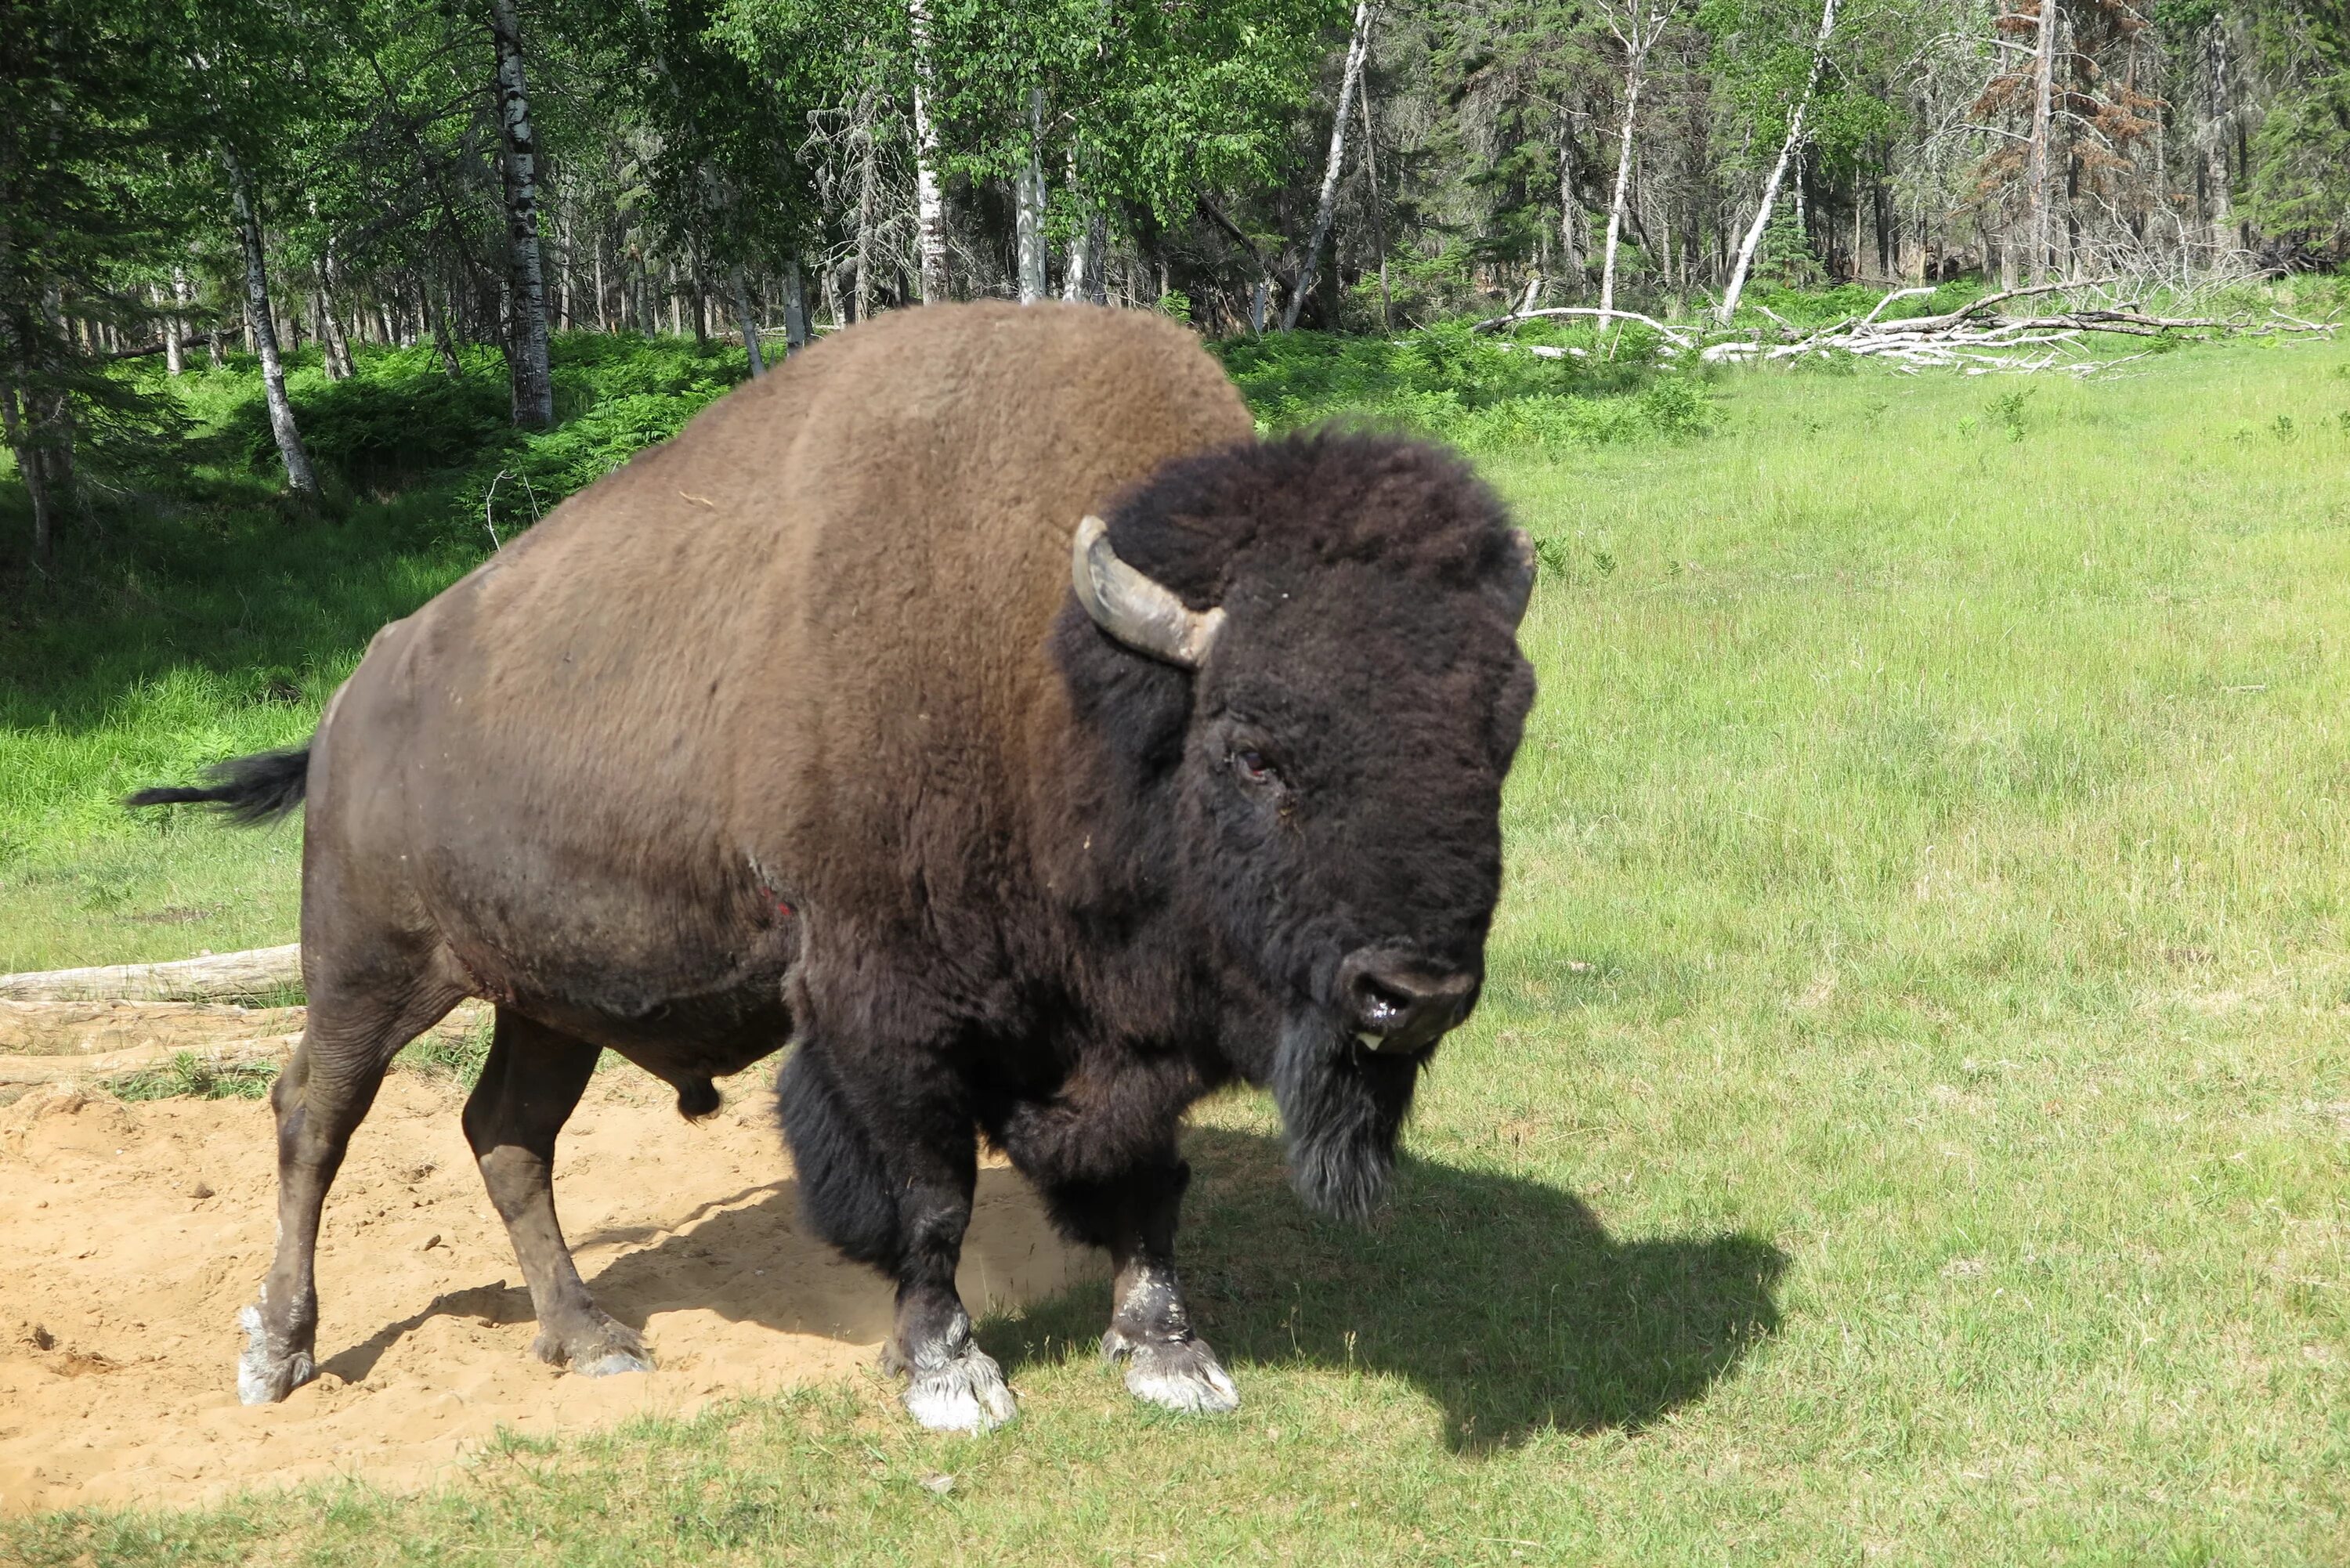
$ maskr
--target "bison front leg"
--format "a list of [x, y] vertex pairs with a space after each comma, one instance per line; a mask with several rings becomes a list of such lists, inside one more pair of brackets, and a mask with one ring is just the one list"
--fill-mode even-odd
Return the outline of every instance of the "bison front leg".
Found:
[[976, 1136], [966, 1114], [899, 1084], [859, 1085], [853, 1093], [816, 1048], [804, 1043], [787, 1063], [778, 1084], [779, 1108], [809, 1221], [847, 1255], [879, 1267], [897, 1280], [896, 1324], [881, 1355], [884, 1368], [907, 1377], [903, 1399], [910, 1413], [927, 1428], [976, 1433], [1003, 1425], [1016, 1415], [1016, 1404], [995, 1361], [977, 1346], [954, 1281], [976, 1186]]
[[1240, 1405], [1237, 1388], [1205, 1340], [1195, 1333], [1173, 1260], [1173, 1239], [1190, 1167], [1177, 1159], [1170, 1164], [1142, 1168], [1113, 1182], [1062, 1185], [1052, 1191], [1053, 1206], [1065, 1229], [1109, 1251], [1116, 1269], [1112, 1320], [1100, 1343], [1105, 1359], [1124, 1363], [1126, 1386], [1138, 1397], [1173, 1410], [1201, 1413], [1229, 1412]]

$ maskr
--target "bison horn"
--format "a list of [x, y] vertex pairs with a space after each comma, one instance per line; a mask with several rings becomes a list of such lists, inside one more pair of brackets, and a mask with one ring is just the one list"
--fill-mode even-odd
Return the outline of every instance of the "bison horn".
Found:
[[1191, 610], [1175, 592], [1123, 561], [1112, 549], [1106, 524], [1100, 517], [1087, 514], [1077, 526], [1073, 539], [1072, 584], [1077, 597], [1093, 621], [1112, 638], [1137, 651], [1192, 670], [1202, 666], [1227, 618], [1221, 607], [1200, 611]]

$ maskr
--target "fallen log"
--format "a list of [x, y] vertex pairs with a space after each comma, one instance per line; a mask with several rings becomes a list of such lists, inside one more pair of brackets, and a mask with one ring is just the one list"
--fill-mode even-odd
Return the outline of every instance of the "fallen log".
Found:
[[186, 1054], [214, 1072], [241, 1067], [282, 1065], [300, 1038], [299, 1033], [235, 1041], [202, 1049], [172, 1044], [153, 1045], [92, 1055], [0, 1056], [0, 1090], [113, 1079], [163, 1066]]
[[137, 1047], [209, 1048], [224, 1041], [299, 1033], [306, 1014], [302, 1007], [256, 1008], [200, 1002], [106, 1000], [42, 1002], [0, 1001], [0, 1054], [22, 1055], [93, 1056]]
[[301, 986], [299, 943], [160, 963], [113, 965], [0, 975], [0, 1000], [32, 1001], [113, 1000], [210, 1002], [240, 1002], [280, 996]]
[[[0, 1090], [63, 1083], [100, 1082], [166, 1065], [186, 1054], [211, 1069], [281, 1064], [299, 1041], [306, 1015], [305, 1008], [255, 1009], [196, 1006], [164, 1013], [172, 1004], [123, 1004], [132, 1013], [166, 1021], [161, 1038], [127, 1045], [120, 1031], [131, 1026], [120, 1015], [92, 1029], [92, 1007], [78, 1003], [0, 1003], [16, 1039], [88, 1047], [0, 1053]], [[492, 1014], [487, 1004], [468, 1001], [419, 1038], [459, 1041], [486, 1023]], [[45, 1011], [57, 1015], [57, 1033], [45, 1034], [36, 1016]], [[207, 1024], [215, 1031], [208, 1037], [196, 1032]]]

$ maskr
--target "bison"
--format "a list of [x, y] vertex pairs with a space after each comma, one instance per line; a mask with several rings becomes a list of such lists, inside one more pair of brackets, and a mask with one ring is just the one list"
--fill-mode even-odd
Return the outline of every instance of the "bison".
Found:
[[813, 1227], [897, 1283], [889, 1364], [924, 1426], [983, 1430], [1014, 1410], [954, 1288], [983, 1136], [1034, 1182], [1063, 1231], [1114, 1260], [1114, 1311], [1101, 1346], [1141, 1398], [1186, 1411], [1232, 1408], [1237, 1390], [1191, 1319], [1174, 1264], [1185, 1108], [1234, 1079], [1273, 1090], [1296, 1189], [1322, 1211], [1360, 1217], [1378, 1198], [1419, 1072], [1475, 1002], [1502, 873], [1499, 804], [1534, 687], [1514, 636], [1533, 585], [1533, 553], [1493, 494], [1443, 450], [1401, 439], [1327, 433], [1262, 441], [1232, 386], [1185, 330], [1149, 317], [1081, 306], [968, 306], [898, 312], [826, 341], [703, 410], [678, 437], [585, 490], [416, 613], [380, 630], [305, 749], [221, 763], [205, 787], [143, 791], [131, 803], [206, 802], [254, 821], [306, 803], [301, 929], [307, 1025], [273, 1091], [279, 1166], [277, 1251], [244, 1324], [240, 1397], [275, 1402], [313, 1374], [314, 1251], [325, 1192], [395, 1053], [467, 996], [494, 1004], [494, 1041], [462, 1123], [529, 1284], [542, 1358], [593, 1376], [648, 1367], [647, 1346], [593, 1302], [565, 1244], [548, 1177], [556, 1140], [605, 1047], [672, 1085], [685, 1116], [715, 1110], [713, 1082], [790, 1044], [777, 1084], [780, 1116]]

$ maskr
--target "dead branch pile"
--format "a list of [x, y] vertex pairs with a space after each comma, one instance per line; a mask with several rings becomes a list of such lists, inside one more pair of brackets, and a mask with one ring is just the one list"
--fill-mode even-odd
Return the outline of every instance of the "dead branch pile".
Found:
[[[1667, 358], [1691, 354], [1709, 363], [1779, 361], [1840, 355], [1881, 359], [1909, 374], [1927, 369], [1957, 369], [1967, 374], [2064, 372], [2082, 378], [2145, 358], [2145, 354], [2099, 355], [2098, 335], [2173, 341], [2293, 334], [2333, 335], [2338, 323], [2310, 321], [2272, 309], [2264, 316], [2166, 316], [2148, 312], [2134, 299], [2103, 293], [2113, 278], [2043, 285], [1996, 292], [1952, 311], [1928, 317], [1884, 319], [1886, 310], [1899, 300], [1934, 293], [1929, 286], [1890, 291], [1866, 315], [1815, 327], [1800, 327], [1759, 306], [1776, 327], [1724, 333], [1673, 327], [1636, 313], [1582, 307], [1523, 308], [1474, 324], [1476, 332], [1501, 332], [1534, 318], [1610, 317], [1643, 327], [1662, 338]], [[2001, 308], [2012, 301], [2060, 293], [2073, 296], [2064, 309], [2011, 316]]]

